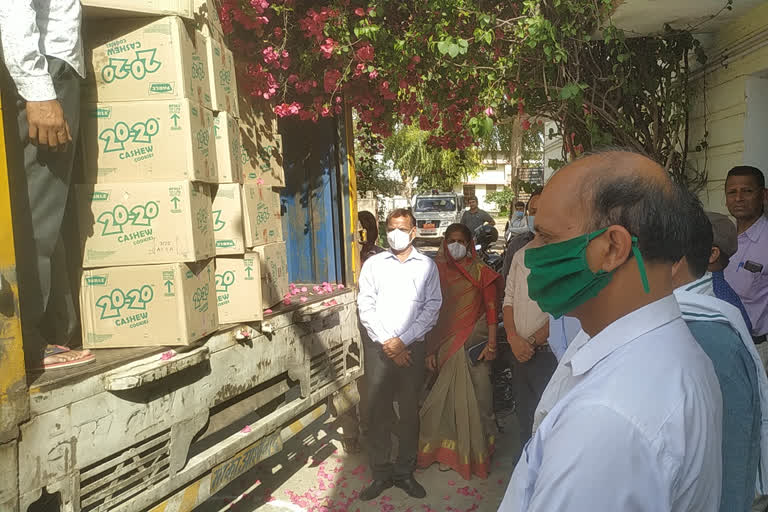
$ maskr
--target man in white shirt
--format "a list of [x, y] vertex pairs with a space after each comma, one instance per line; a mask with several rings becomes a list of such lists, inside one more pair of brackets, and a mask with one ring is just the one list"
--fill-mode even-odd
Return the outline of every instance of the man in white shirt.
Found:
[[[391, 250], [371, 256], [362, 268], [359, 285], [358, 308], [361, 321], [372, 341], [365, 346], [365, 370], [368, 388], [367, 411], [369, 430], [369, 457], [374, 480], [360, 495], [361, 501], [373, 500], [393, 484], [413, 497], [420, 498], [426, 497], [426, 491], [413, 477], [418, 451], [419, 423], [418, 399], [422, 388], [425, 371], [425, 355], [424, 336], [435, 326], [442, 300], [439, 276], [435, 262], [411, 246], [415, 235], [416, 222], [409, 210], [395, 209], [387, 217], [387, 239]], [[398, 451], [396, 462], [391, 464], [391, 425], [395, 422], [392, 403], [397, 401], [399, 418], [397, 423]]]
[[535, 419], [533, 437], [523, 451], [499, 510], [535, 512], [569, 511], [714, 512], [720, 507], [722, 400], [713, 365], [689, 332], [673, 294], [672, 267], [684, 254], [687, 232], [685, 192], [671, 182], [666, 171], [648, 158], [627, 152], [611, 151], [578, 159], [556, 174], [543, 190], [535, 223], [536, 238], [526, 254], [525, 263], [530, 270], [529, 293], [542, 310], [557, 317], [567, 314], [580, 320], [583, 330], [570, 344], [543, 395]]
[[530, 272], [524, 265], [524, 254], [528, 245], [515, 252], [506, 282], [503, 309], [504, 326], [507, 341], [516, 359], [513, 371], [517, 407], [516, 414], [520, 430], [519, 438], [521, 450], [530, 438], [535, 409], [558, 363], [548, 344], [549, 328], [549, 318], [529, 296], [527, 279]]
[[[58, 325], [50, 317], [51, 263], [60, 233], [67, 200], [79, 125], [80, 101], [80, 79], [85, 75], [80, 31], [81, 9], [80, 0], [5, 0], [0, 11], [0, 36], [4, 64], [3, 89], [12, 93], [5, 96], [3, 108], [12, 195], [23, 334], [28, 365], [33, 367], [56, 368], [92, 361], [93, 355], [88, 351], [71, 351], [63, 347], [48, 345], [46, 339], [51, 333], [42, 334], [41, 327]], [[63, 323], [73, 331], [77, 321], [72, 318]]]
[[529, 231], [528, 220], [526, 216], [526, 203], [519, 201], [514, 203], [512, 211], [510, 214], [505, 231], [505, 241], [508, 242], [514, 237]]

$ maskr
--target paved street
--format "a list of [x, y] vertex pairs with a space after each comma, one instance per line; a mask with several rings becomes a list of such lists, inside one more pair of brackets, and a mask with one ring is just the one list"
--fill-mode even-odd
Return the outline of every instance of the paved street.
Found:
[[281, 454], [267, 461], [235, 481], [204, 505], [197, 508], [194, 512], [217, 512], [227, 510], [242, 512], [473, 512], [496, 512], [517, 458], [517, 440], [516, 421], [513, 415], [502, 420], [507, 427], [500, 437], [491, 475], [487, 480], [474, 479], [466, 482], [454, 472], [440, 472], [437, 465], [418, 471], [415, 476], [426, 488], [428, 496], [420, 501], [410, 498], [402, 491], [394, 487], [372, 502], [361, 502], [356, 498], [371, 479], [365, 454], [347, 455], [342, 452], [339, 434], [335, 430], [335, 425], [327, 419], [321, 421], [303, 437], [292, 441]]

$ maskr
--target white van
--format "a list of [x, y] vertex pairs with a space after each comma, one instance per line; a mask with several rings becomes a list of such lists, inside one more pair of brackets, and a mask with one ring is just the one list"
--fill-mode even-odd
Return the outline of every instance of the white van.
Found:
[[417, 240], [442, 240], [446, 229], [450, 224], [459, 222], [464, 210], [464, 196], [451, 192], [439, 192], [433, 191], [432, 193], [416, 195], [413, 200], [412, 211], [417, 223]]

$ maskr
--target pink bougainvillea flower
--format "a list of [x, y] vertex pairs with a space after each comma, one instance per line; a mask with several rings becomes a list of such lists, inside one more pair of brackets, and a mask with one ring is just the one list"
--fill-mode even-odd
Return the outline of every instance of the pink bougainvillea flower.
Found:
[[325, 70], [324, 77], [324, 89], [326, 93], [332, 93], [336, 90], [339, 81], [342, 75], [340, 71], [335, 69]]
[[302, 293], [306, 293], [308, 290], [309, 289], [305, 286], [301, 287], [301, 289]]
[[338, 45], [332, 38], [326, 38], [324, 44], [320, 44], [320, 52], [323, 57], [327, 59], [331, 58], [335, 50]]
[[343, 284], [339, 284], [338, 287], [340, 289], [344, 289], [345, 287], [345, 285]]
[[531, 128], [531, 124], [529, 120], [528, 119], [524, 119], [523, 121], [522, 119], [521, 125], [522, 129], [526, 131], [530, 129]]
[[262, 14], [269, 6], [269, 2], [266, 0], [250, 0], [250, 4], [255, 10], [258, 14]]
[[175, 351], [172, 350], [162, 353], [160, 359], [164, 361], [172, 359], [176, 354]]
[[280, 27], [275, 27], [273, 31], [274, 36], [277, 38], [281, 38], [283, 34], [283, 29]]
[[250, 433], [252, 430], [250, 426], [251, 425], [247, 425], [243, 427], [240, 432], [243, 433]]
[[354, 12], [355, 14], [360, 17], [364, 17], [366, 14], [366, 10], [361, 7], [359, 7], [354, 10]]
[[266, 314], [270, 314], [273, 313], [273, 310], [271, 309], [268, 309], [264, 310], [265, 315]]
[[358, 49], [355, 53], [356, 57], [362, 62], [369, 62], [373, 60], [375, 52], [373, 46], [368, 43], [366, 43]]
[[308, 298], [306, 296], [302, 296], [301, 298], [300, 296], [300, 302], [304, 303], [308, 301]]
[[286, 305], [291, 305], [292, 303], [291, 299], [289, 298], [287, 298], [283, 300], [283, 304]]

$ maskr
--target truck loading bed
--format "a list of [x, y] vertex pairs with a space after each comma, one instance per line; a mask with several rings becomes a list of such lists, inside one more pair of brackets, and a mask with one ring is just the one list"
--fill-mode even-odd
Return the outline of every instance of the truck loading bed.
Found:
[[[170, 350], [174, 350], [180, 354], [205, 345], [211, 338], [237, 329], [238, 324], [221, 325], [217, 332], [206, 337], [192, 345], [184, 347], [158, 346], [146, 347], [99, 349], [93, 350], [96, 357], [94, 362], [64, 369], [48, 370], [28, 370], [27, 376], [31, 393], [39, 393], [46, 392], [70, 385], [94, 376], [107, 373], [133, 362], [156, 355], [160, 355]], [[264, 322], [268, 322], [272, 319], [285, 313], [309, 311], [315, 310], [324, 303], [343, 295], [346, 290], [342, 289], [323, 295], [310, 295], [305, 303], [294, 303], [290, 305], [279, 304], [271, 308], [272, 312], [264, 315]], [[310, 283], [302, 283], [297, 286], [306, 286], [311, 290], [314, 284]]]

